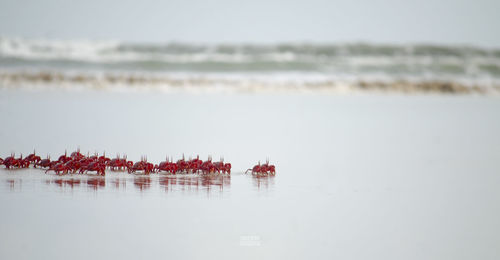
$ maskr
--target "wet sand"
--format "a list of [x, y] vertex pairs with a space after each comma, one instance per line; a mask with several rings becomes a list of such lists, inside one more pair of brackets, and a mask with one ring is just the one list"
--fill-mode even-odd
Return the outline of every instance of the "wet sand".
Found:
[[457, 80], [440, 80], [436, 79], [418, 80], [405, 79], [365, 80], [332, 79], [324, 76], [317, 78], [278, 80], [274, 77], [243, 76], [201, 75], [180, 76], [145, 73], [68, 73], [49, 71], [0, 71], [0, 88], [7, 89], [18, 89], [72, 91], [90, 90], [118, 92], [148, 92], [171, 93], [236, 93], [240, 94], [257, 93], [290, 94], [304, 93], [319, 94], [370, 94], [374, 93], [416, 95], [430, 94], [439, 95], [491, 95], [498, 96], [500, 92], [500, 84], [493, 81], [488, 81], [480, 83], [464, 82]]
[[[301, 259], [306, 258], [329, 259], [493, 259], [499, 258], [500, 228], [497, 224], [500, 214], [498, 203], [500, 179], [500, 119], [500, 100], [496, 97], [472, 96], [396, 96], [374, 95], [353, 96], [212, 94], [206, 95], [139, 93], [32, 91], [1, 89], [0, 94], [0, 116], [4, 123], [0, 129], [0, 155], [4, 157], [12, 151], [30, 153], [35, 147], [41, 156], [59, 154], [79, 146], [84, 151], [104, 151], [108, 154], [125, 153], [134, 161], [147, 154], [149, 160], [157, 162], [169, 155], [179, 157], [183, 154], [222, 157], [233, 164], [234, 174], [226, 180], [174, 179], [158, 176], [149, 177], [110, 173], [105, 178], [45, 175], [38, 170], [14, 171], [0, 170], [0, 259], [10, 259], [167, 258], [182, 259], [202, 258], [215, 259]], [[241, 173], [258, 161], [268, 157], [277, 166], [277, 175], [273, 178], [255, 178]]]

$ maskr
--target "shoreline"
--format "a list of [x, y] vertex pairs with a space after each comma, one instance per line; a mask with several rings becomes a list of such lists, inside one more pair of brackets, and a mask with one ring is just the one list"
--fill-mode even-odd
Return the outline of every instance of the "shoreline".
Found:
[[464, 95], [500, 95], [500, 83], [479, 84], [475, 83], [464, 83], [438, 79], [420, 80], [397, 79], [389, 80], [381, 80], [377, 79], [369, 80], [360, 79], [354, 80], [330, 79], [326, 78], [297, 80], [296, 78], [286, 79], [274, 79], [270, 77], [263, 79], [251, 76], [240, 78], [232, 78], [194, 75], [190, 76], [152, 75], [105, 73], [94, 74], [90, 73], [74, 73], [47, 71], [34, 72], [18, 71], [2, 71], [0, 75], [0, 89], [66, 90], [68, 91], [93, 90], [117, 92], [128, 92], [155, 91], [169, 93], [279, 93], [346, 94], [371, 93], [417, 95], [421, 94]]

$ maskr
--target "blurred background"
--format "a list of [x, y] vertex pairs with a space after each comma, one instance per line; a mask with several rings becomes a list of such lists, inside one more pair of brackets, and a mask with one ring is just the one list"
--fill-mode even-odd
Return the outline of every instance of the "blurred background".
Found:
[[43, 1], [3, 1], [0, 13], [0, 77], [3, 87], [32, 85], [41, 82], [52, 87], [95, 87], [122, 90], [152, 89], [162, 91], [189, 91], [260, 92], [264, 91], [353, 92], [365, 90], [407, 92], [497, 93], [500, 74], [500, 36], [495, 31], [500, 19], [495, 12], [499, 7], [497, 2], [484, 0], [473, 3], [466, 1], [426, 1], [410, 2], [388, 1], [255, 1], [244, 3], [229, 1], [148, 1], [139, 3], [135, 1], [84, 1], [71, 2], [51, 0]]

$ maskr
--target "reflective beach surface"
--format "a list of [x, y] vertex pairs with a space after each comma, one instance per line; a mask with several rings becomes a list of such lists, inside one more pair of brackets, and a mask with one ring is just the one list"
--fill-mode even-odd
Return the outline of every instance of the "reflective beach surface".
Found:
[[[7, 192], [20, 192], [36, 190], [44, 192], [53, 192], [79, 194], [90, 192], [100, 192], [147, 193], [151, 192], [155, 193], [162, 192], [175, 194], [204, 193], [208, 196], [221, 195], [225, 192], [224, 189], [230, 189], [231, 183], [231, 175], [223, 174], [204, 175], [184, 174], [173, 175], [159, 174], [128, 174], [125, 172], [108, 172], [106, 176], [101, 176], [81, 174], [69, 174], [65, 175], [43, 174], [44, 170], [35, 169], [23, 169], [9, 170], [3, 169], [1, 177], [7, 185], [0, 191]], [[275, 176], [260, 176], [248, 174], [240, 178], [255, 179], [255, 189], [260, 189], [261, 184], [268, 183], [269, 179], [274, 179]]]
[[[500, 100], [494, 96], [438, 96], [364, 95], [325, 96], [309, 95], [168, 95], [148, 92], [135, 94], [84, 91], [80, 92], [22, 91], [0, 90], [1, 139], [0, 156], [6, 157], [12, 152], [27, 154], [35, 149], [44, 158], [48, 153], [53, 157], [80, 147], [83, 152], [126, 153], [129, 159], [137, 161], [144, 155], [155, 164], [169, 156], [223, 157], [234, 166], [232, 176], [160, 175], [147, 176], [108, 171], [105, 177], [86, 175], [55, 176], [38, 169], [10, 170], [0, 169], [0, 259], [194, 259], [333, 259], [498, 259], [500, 204], [500, 137]], [[243, 172], [267, 157], [276, 165], [277, 173], [275, 177], [257, 177]]]

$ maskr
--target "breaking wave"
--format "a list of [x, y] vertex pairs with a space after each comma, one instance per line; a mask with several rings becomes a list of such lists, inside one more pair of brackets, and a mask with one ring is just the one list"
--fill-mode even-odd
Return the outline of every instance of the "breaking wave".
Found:
[[362, 86], [387, 86], [396, 84], [403, 85], [422, 86], [450, 84], [454, 86], [462, 86], [468, 90], [479, 88], [485, 93], [500, 86], [500, 50], [465, 46], [409, 45], [391, 45], [356, 43], [350, 44], [277, 44], [270, 45], [248, 44], [192, 44], [178, 43], [152, 44], [111, 41], [92, 41], [88, 40], [68, 41], [11, 38], [1, 37], [0, 42], [0, 87], [35, 84], [42, 82], [53, 84], [58, 83], [93, 85], [111, 86], [130, 84], [137, 86], [167, 86], [182, 85], [186, 86], [209, 85], [214, 88], [229, 85], [240, 91], [244, 85], [260, 86], [271, 89], [281, 85], [306, 87], [312, 85], [330, 86], [335, 85]]

